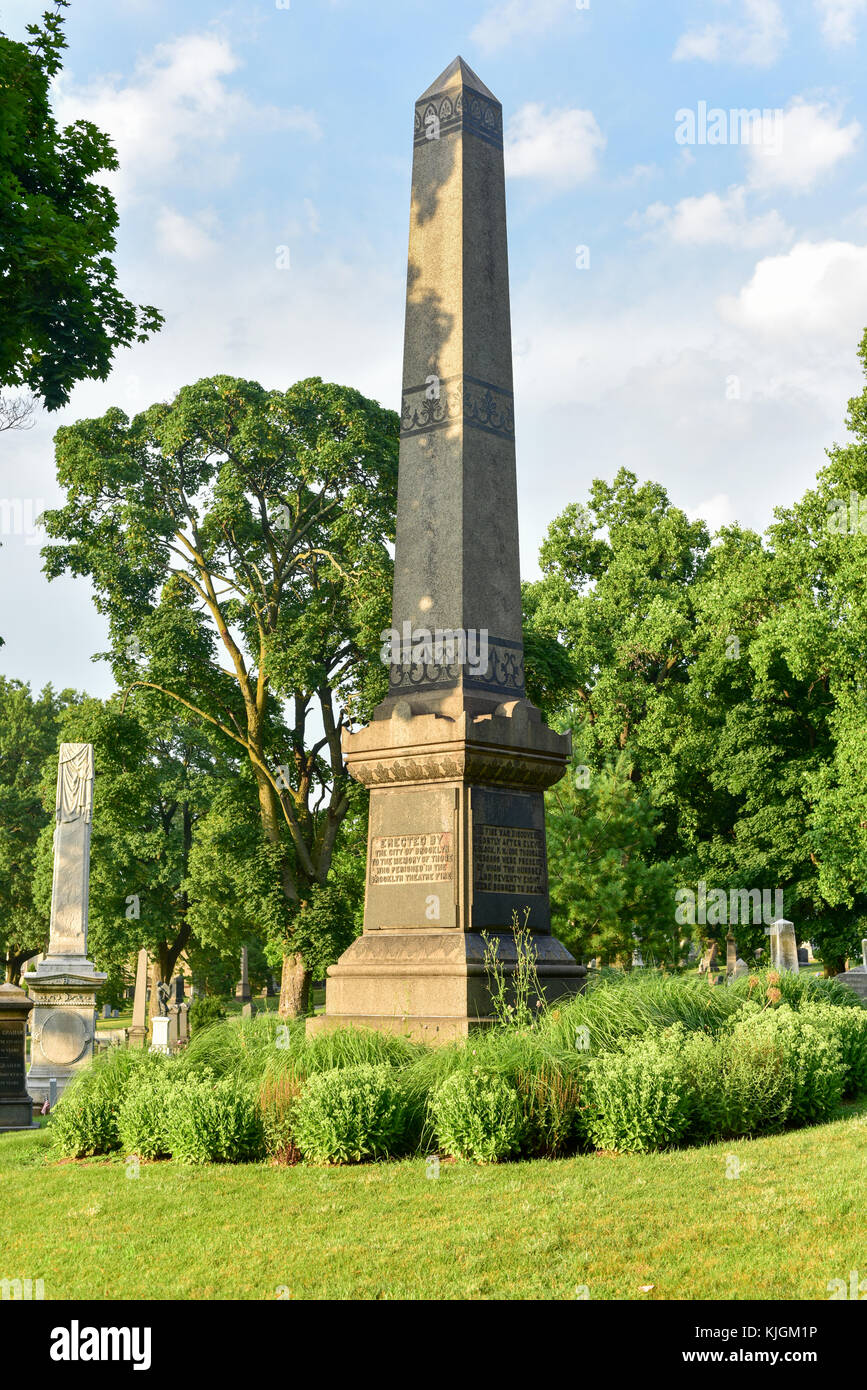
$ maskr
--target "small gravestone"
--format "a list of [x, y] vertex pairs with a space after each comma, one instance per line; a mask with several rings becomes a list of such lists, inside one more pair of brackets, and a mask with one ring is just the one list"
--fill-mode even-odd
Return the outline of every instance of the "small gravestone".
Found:
[[862, 965], [837, 975], [836, 980], [851, 987], [866, 1004], [867, 1002], [867, 937], [862, 942]]
[[726, 976], [729, 978], [733, 977], [737, 958], [737, 951], [735, 937], [729, 932], [726, 938]]
[[102, 1016], [104, 1020], [110, 1019], [112, 1015], [111, 1007], [108, 1003], [103, 1006]]
[[168, 1015], [159, 1014], [152, 1019], [152, 1038], [151, 1051], [170, 1053], [170, 1019]]
[[732, 978], [738, 978], [749, 974], [749, 967], [745, 961], [741, 958], [737, 958], [732, 973]]
[[244, 1004], [242, 1007], [241, 1014], [243, 1018], [250, 1019], [255, 1016], [255, 1006], [252, 1001]]
[[184, 1046], [188, 1042], [190, 1034], [189, 1029], [189, 1006], [186, 1001], [178, 1006], [177, 1015], [177, 1024], [178, 1044]]
[[26, 1086], [26, 1028], [28, 1016], [34, 1006], [23, 990], [9, 983], [0, 986], [0, 1132], [36, 1128], [33, 1119], [33, 1103]]
[[797, 957], [799, 965], [800, 966], [809, 964], [809, 956], [806, 947], [800, 946], [797, 950]]

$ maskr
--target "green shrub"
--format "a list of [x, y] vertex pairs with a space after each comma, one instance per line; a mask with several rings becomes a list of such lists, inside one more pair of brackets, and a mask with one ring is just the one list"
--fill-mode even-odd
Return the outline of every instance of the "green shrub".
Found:
[[208, 1075], [197, 1076], [185, 1075], [169, 1088], [165, 1113], [165, 1134], [173, 1157], [187, 1163], [225, 1162], [232, 1163], [260, 1158], [264, 1151], [264, 1133], [262, 1116], [254, 1094], [248, 1087], [228, 1077], [217, 1080]]
[[133, 1073], [118, 1113], [117, 1126], [121, 1145], [127, 1153], [150, 1159], [170, 1156], [171, 1150], [168, 1123], [171, 1092], [178, 1070], [174, 1063], [154, 1054], [152, 1067], [144, 1067]]
[[362, 1063], [313, 1074], [307, 1079], [292, 1110], [291, 1126], [295, 1143], [305, 1158], [321, 1163], [350, 1163], [398, 1154], [411, 1144], [411, 1106], [398, 1069], [389, 1066]]
[[590, 1138], [597, 1148], [625, 1152], [643, 1152], [675, 1146], [686, 1134], [693, 1107], [692, 1093], [684, 1080], [682, 1063], [671, 1047], [654, 1034], [648, 1035], [629, 1044], [625, 1051], [605, 1053], [591, 1058], [588, 1066], [589, 1104], [585, 1121]]
[[832, 1037], [840, 1048], [844, 1069], [844, 1095], [856, 1096], [867, 1092], [867, 1010], [835, 1007], [827, 1004], [808, 1003], [802, 1007], [800, 1015], [816, 1026], [823, 1035]]
[[451, 1156], [482, 1162], [495, 1162], [519, 1150], [525, 1135], [522, 1099], [517, 1087], [503, 1075], [474, 1068], [453, 1071], [431, 1092], [430, 1105], [432, 1124], [440, 1149]]
[[785, 1125], [792, 1099], [792, 1082], [785, 1058], [772, 1039], [764, 1036], [741, 1036], [736, 1043], [730, 1034], [712, 1036], [696, 1032], [687, 1033], [677, 1026], [662, 1035], [660, 1043], [679, 1060], [682, 1083], [690, 1095], [690, 1113], [686, 1134], [689, 1139], [705, 1142], [777, 1130]]
[[552, 1059], [527, 1070], [517, 1070], [513, 1079], [521, 1100], [522, 1120], [521, 1152], [529, 1157], [557, 1157], [575, 1148], [581, 1134], [581, 1109], [584, 1086], [582, 1076], [578, 1069], [568, 1070]]
[[72, 1084], [67, 1090], [51, 1113], [50, 1130], [53, 1143], [64, 1157], [78, 1158], [111, 1152], [120, 1146], [117, 1122], [117, 1108], [114, 1097], [103, 1087]]
[[829, 1032], [826, 1037], [811, 1020], [808, 1012], [797, 1012], [786, 1004], [757, 1012], [748, 1012], [732, 1027], [732, 1046], [735, 1051], [742, 1046], [769, 1045], [779, 1051], [792, 1088], [787, 1120], [796, 1125], [813, 1123], [826, 1119], [836, 1111], [845, 1085], [846, 1075], [842, 1051], [836, 1037]]
[[190, 1003], [188, 1011], [188, 1019], [191, 1035], [204, 1029], [214, 1024], [224, 1022], [227, 1016], [226, 1002], [217, 996], [203, 995], [197, 995]]
[[542, 1033], [565, 1048], [574, 1050], [579, 1031], [584, 1030], [590, 1054], [623, 1050], [636, 1038], [681, 1022], [688, 1030], [718, 1031], [740, 1007], [742, 1001], [726, 989], [708, 986], [706, 982], [690, 977], [667, 976], [648, 970], [608, 975], [589, 986], [586, 992], [566, 1002], [560, 1002], [547, 1012], [542, 1024]]

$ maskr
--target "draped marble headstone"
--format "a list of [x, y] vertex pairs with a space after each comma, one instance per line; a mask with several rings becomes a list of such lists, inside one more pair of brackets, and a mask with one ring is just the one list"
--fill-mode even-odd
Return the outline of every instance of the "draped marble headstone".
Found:
[[28, 1092], [39, 1105], [48, 1097], [50, 1080], [56, 1079], [59, 1096], [77, 1070], [88, 1064], [93, 1054], [96, 1022], [95, 994], [107, 978], [87, 958], [87, 932], [94, 765], [92, 744], [60, 744], [56, 798], [53, 879], [48, 952], [33, 971], [23, 976], [33, 1003], [31, 1062], [27, 1077]]
[[328, 972], [325, 1014], [309, 1023], [311, 1030], [350, 1024], [405, 1031], [432, 1041], [447, 1041], [492, 1018], [483, 931], [495, 940], [508, 982], [517, 963], [512, 921], [528, 919], [542, 991], [551, 999], [580, 988], [586, 973], [551, 933], [543, 792], [565, 773], [572, 739], [550, 729], [525, 694], [518, 533], [515, 434], [501, 103], [461, 58], [456, 58], [415, 104], [392, 629], [383, 639], [383, 659], [389, 664], [389, 692], [365, 728], [342, 736], [349, 774], [371, 789], [364, 932]]

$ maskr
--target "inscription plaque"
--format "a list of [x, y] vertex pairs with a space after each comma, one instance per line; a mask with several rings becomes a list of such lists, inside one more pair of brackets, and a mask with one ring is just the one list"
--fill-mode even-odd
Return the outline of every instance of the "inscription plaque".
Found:
[[0, 1026], [0, 1095], [18, 1096], [25, 1092], [25, 1041], [23, 1024], [15, 1022]]
[[375, 885], [398, 885], [449, 880], [453, 877], [453, 856], [452, 831], [439, 831], [429, 833], [372, 837], [370, 851], [370, 884]]
[[475, 890], [482, 892], [541, 895], [547, 892], [544, 832], [539, 829], [512, 827], [490, 824], [476, 824], [473, 829], [473, 873]]

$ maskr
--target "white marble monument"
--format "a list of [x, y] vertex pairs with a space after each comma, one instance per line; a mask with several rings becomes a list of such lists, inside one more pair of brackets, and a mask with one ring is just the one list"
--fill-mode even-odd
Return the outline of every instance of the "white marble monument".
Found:
[[87, 936], [90, 844], [93, 800], [94, 761], [92, 744], [69, 744], [60, 745], [57, 787], [52, 897], [48, 951], [35, 970], [23, 976], [33, 1003], [31, 1063], [27, 1078], [27, 1090], [39, 1106], [48, 1098], [51, 1080], [56, 1080], [58, 1097], [76, 1072], [88, 1064], [93, 1054], [96, 1023], [95, 994], [107, 978], [87, 958]]

